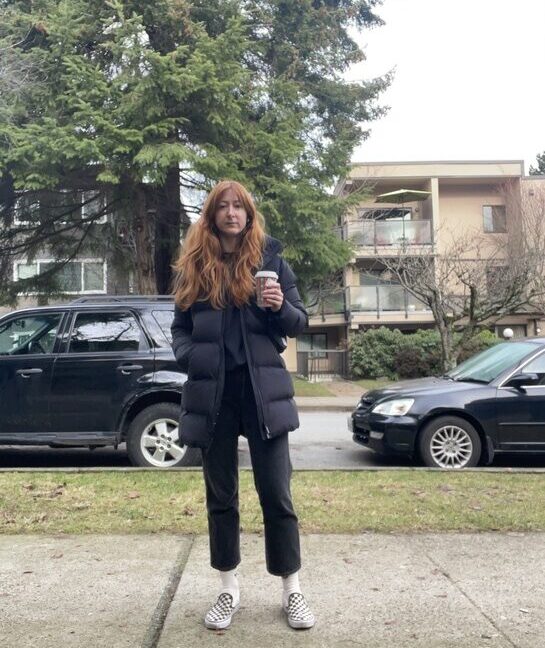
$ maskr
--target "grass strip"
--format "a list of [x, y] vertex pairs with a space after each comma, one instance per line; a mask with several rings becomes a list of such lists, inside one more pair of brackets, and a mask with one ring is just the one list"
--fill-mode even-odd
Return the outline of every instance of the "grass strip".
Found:
[[[436, 531], [545, 531], [545, 482], [542, 474], [437, 472], [415, 471], [402, 472], [385, 470], [378, 472], [350, 472], [340, 471], [294, 472], [291, 490], [303, 533], [415, 532]], [[98, 473], [0, 473], [0, 532], [5, 534], [104, 533], [205, 533], [207, 529], [203, 480], [201, 471], [175, 472], [150, 471], [141, 473], [102, 472]], [[240, 471], [241, 526], [246, 533], [262, 531], [262, 516], [250, 471]]]
[[295, 377], [293, 377], [295, 396], [304, 397], [321, 397], [333, 396], [335, 395], [321, 383], [314, 383]]

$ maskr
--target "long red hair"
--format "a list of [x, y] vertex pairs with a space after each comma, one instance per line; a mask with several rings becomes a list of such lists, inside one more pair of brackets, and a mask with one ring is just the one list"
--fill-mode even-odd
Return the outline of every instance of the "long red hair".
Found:
[[[173, 290], [176, 304], [185, 311], [196, 301], [209, 301], [213, 308], [218, 309], [224, 308], [229, 300], [238, 307], [248, 302], [255, 289], [253, 274], [261, 266], [265, 235], [263, 217], [257, 210], [249, 192], [242, 184], [231, 180], [223, 180], [214, 186], [206, 199], [200, 217], [189, 229], [179, 256], [174, 266], [175, 274]], [[232, 190], [243, 205], [247, 215], [247, 224], [240, 237], [231, 262], [227, 263], [221, 258], [223, 253], [215, 222], [215, 215], [222, 196], [228, 189]]]

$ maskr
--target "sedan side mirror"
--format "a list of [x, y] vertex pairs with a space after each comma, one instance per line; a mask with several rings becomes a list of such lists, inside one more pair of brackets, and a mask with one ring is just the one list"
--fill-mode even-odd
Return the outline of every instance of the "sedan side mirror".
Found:
[[508, 381], [507, 386], [512, 387], [522, 392], [526, 392], [525, 386], [527, 386], [539, 384], [540, 380], [540, 376], [536, 373], [526, 373], [522, 374], [518, 374], [514, 376]]

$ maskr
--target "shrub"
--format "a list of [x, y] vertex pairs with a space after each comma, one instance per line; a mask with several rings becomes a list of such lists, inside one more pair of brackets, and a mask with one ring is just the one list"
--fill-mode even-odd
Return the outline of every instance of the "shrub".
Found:
[[[353, 377], [373, 379], [383, 377], [394, 380], [398, 378], [414, 378], [442, 374], [440, 332], [432, 329], [419, 330], [413, 333], [403, 334], [398, 329], [393, 330], [382, 327], [357, 334], [350, 343], [350, 371]], [[500, 341], [491, 331], [482, 331], [465, 344], [458, 357], [458, 363]], [[460, 339], [460, 334], [455, 334], [455, 345]]]
[[359, 333], [351, 340], [349, 348], [350, 354], [350, 372], [354, 378], [371, 378], [386, 377], [394, 380], [397, 376], [395, 361], [396, 352], [402, 347], [404, 335], [397, 329], [393, 330], [384, 327]]
[[[422, 373], [410, 377], [416, 377], [430, 375], [439, 375], [442, 373], [441, 356], [441, 346], [440, 335], [438, 331], [433, 329], [418, 330], [414, 333], [405, 336], [405, 343], [406, 347], [416, 349], [421, 355], [423, 359], [421, 363], [422, 369]], [[400, 374], [410, 371], [410, 366], [403, 366], [398, 362]]]
[[393, 380], [397, 379], [396, 357], [397, 351], [402, 347], [404, 335], [397, 329], [390, 329], [383, 326], [377, 329], [371, 329], [358, 334], [350, 341], [350, 372], [354, 378], [380, 378], [385, 377]]
[[460, 363], [473, 355], [493, 346], [502, 341], [492, 332], [487, 330], [483, 330], [468, 341], [461, 350], [458, 356], [457, 362]]

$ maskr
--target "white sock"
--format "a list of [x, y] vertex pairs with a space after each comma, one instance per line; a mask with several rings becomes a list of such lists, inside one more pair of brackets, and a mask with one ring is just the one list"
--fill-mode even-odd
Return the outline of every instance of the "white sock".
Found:
[[283, 600], [284, 606], [287, 606], [288, 601], [289, 597], [292, 593], [301, 593], [301, 590], [299, 582], [299, 576], [298, 571], [286, 577], [282, 577], [283, 593]]
[[233, 598], [233, 606], [238, 605], [240, 596], [239, 593], [239, 586], [236, 569], [226, 571], [219, 571], [220, 576], [221, 580], [221, 586], [220, 593], [226, 592], [230, 594]]

